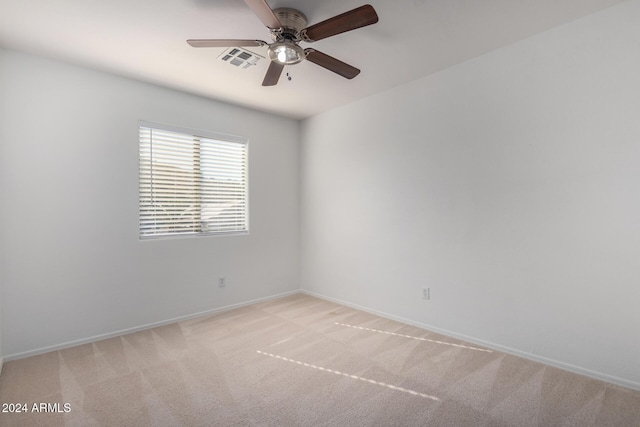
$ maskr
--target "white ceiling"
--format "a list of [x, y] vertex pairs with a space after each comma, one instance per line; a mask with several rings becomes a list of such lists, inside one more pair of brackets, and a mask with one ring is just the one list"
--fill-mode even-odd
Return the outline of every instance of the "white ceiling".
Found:
[[[261, 87], [268, 63], [266, 59], [247, 70], [241, 70], [216, 58], [226, 49], [218, 48], [194, 49], [184, 41], [190, 38], [229, 38], [270, 40], [268, 31], [242, 0], [0, 0], [0, 46], [46, 56], [220, 100], [296, 118], [307, 117], [430, 74], [543, 31], [624, 1], [614, 0], [369, 0], [379, 15], [380, 23], [303, 46], [310, 46], [361, 69], [362, 73], [353, 80], [348, 80], [307, 61], [285, 68], [293, 78], [290, 82], [284, 74], [276, 87]], [[305, 13], [310, 25], [365, 4], [367, 0], [266, 0], [271, 7], [293, 7]], [[267, 48], [249, 48], [265, 56]]]

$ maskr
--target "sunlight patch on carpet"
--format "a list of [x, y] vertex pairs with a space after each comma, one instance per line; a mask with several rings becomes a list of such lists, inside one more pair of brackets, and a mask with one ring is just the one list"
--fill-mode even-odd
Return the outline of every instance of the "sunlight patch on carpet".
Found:
[[416, 337], [412, 336], [385, 331], [357, 326], [335, 322], [336, 325], [372, 332], [380, 333], [395, 336], [417, 340], [424, 341], [445, 345], [477, 351], [486, 352], [492, 353], [494, 351], [491, 350], [468, 346], [466, 345], [451, 343], [435, 340], [420, 337]]
[[398, 391], [436, 401], [442, 401], [437, 397], [433, 396], [397, 386], [347, 373], [326, 368], [303, 362], [291, 359], [281, 356], [256, 350], [258, 354], [289, 362], [321, 371], [331, 373], [376, 385], [385, 387], [395, 391]]

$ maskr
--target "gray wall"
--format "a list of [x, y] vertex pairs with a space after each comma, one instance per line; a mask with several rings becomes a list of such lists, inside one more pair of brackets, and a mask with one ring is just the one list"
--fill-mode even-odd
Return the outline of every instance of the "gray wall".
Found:
[[[3, 323], [12, 327], [4, 329], [4, 355], [14, 357], [55, 346], [221, 307], [290, 292], [299, 288], [298, 163], [298, 122], [165, 89], [16, 52], [3, 51], [0, 117], [3, 138], [1, 158], [3, 215], [1, 223], [3, 262]], [[224, 236], [146, 241], [138, 240], [138, 119], [249, 137], [250, 234], [245, 236]], [[217, 288], [217, 278], [226, 275], [226, 289]]]
[[[3, 265], [4, 263], [4, 249], [1, 243], [3, 240], [3, 215], [5, 203], [4, 202], [4, 193], [3, 188], [5, 179], [4, 172], [4, 168], [2, 168], [2, 160], [4, 157], [4, 139], [5, 141], [1, 115], [0, 118], [0, 374], [2, 370], [3, 360], [3, 340], [2, 336], [3, 326], [3, 309], [4, 301], [2, 295], [2, 291], [4, 279]], [[0, 49], [0, 106], [5, 95], [3, 69], [4, 53], [2, 49]]]
[[[495, 347], [640, 389], [640, 285], [640, 48], [640, 2], [632, 1], [563, 26], [412, 83], [302, 122], [301, 181], [302, 288], [306, 291], [441, 330]], [[421, 287], [431, 288], [431, 301], [421, 299]]]

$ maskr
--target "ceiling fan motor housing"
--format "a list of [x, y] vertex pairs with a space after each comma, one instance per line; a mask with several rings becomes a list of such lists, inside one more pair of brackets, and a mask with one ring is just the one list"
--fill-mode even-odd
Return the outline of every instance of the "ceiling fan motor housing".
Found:
[[300, 35], [301, 30], [307, 27], [307, 17], [301, 12], [291, 8], [278, 8], [273, 10], [275, 15], [281, 23], [282, 27], [283, 28], [272, 31], [272, 37], [275, 41], [290, 40], [296, 42], [301, 40]]
[[297, 10], [289, 8], [279, 8], [272, 11], [278, 19], [283, 27], [271, 30], [271, 37], [275, 42], [269, 46], [268, 53], [271, 60], [279, 64], [286, 65], [290, 65], [298, 63], [305, 59], [306, 56], [304, 50], [297, 44], [301, 40], [300, 31], [308, 26], [306, 16]]

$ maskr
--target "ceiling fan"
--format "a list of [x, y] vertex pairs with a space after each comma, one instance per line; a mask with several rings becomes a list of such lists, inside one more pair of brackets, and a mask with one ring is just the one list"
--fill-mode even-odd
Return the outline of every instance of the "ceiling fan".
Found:
[[211, 39], [191, 39], [186, 42], [193, 47], [221, 47], [268, 46], [268, 53], [271, 61], [262, 85], [267, 86], [276, 85], [285, 65], [297, 64], [305, 59], [349, 79], [353, 78], [359, 74], [360, 70], [352, 66], [312, 48], [303, 49], [299, 44], [302, 40], [309, 43], [376, 23], [379, 19], [375, 10], [371, 5], [365, 5], [333, 17], [311, 26], [307, 27], [307, 20], [304, 14], [297, 10], [289, 8], [279, 8], [272, 10], [265, 0], [243, 0], [269, 30], [274, 42], [270, 44], [261, 40]]

